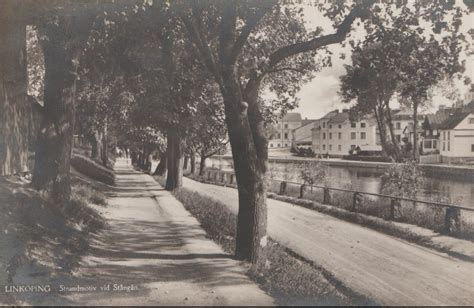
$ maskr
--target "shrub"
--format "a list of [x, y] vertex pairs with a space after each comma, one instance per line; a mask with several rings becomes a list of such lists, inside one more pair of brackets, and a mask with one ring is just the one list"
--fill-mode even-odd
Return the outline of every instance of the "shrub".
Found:
[[113, 172], [109, 169], [102, 166], [90, 159], [82, 155], [74, 154], [71, 160], [71, 165], [75, 168], [80, 172], [94, 179], [110, 185], [114, 185], [115, 181], [115, 176]]
[[104, 193], [91, 187], [90, 185], [81, 184], [77, 184], [72, 187], [72, 191], [73, 195], [84, 198], [90, 202], [91, 202], [97, 205], [103, 205], [103, 206], [107, 205], [107, 201], [106, 197]]

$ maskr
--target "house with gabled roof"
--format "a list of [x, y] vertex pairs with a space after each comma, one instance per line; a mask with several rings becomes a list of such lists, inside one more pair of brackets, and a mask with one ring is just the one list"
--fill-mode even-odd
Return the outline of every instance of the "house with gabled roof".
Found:
[[446, 117], [440, 124], [435, 126], [437, 128], [439, 137], [439, 150], [442, 162], [451, 162], [463, 160], [474, 160], [474, 111], [458, 111], [453, 113], [449, 113]]
[[279, 118], [277, 122], [273, 126], [273, 133], [269, 136], [268, 145], [270, 149], [275, 148], [290, 148], [292, 143], [294, 139], [293, 132], [294, 129], [301, 126], [303, 120], [300, 113], [288, 113]]

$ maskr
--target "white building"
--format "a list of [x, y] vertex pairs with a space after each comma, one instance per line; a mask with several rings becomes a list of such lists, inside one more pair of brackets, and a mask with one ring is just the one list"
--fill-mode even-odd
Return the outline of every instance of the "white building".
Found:
[[301, 126], [302, 122], [301, 113], [287, 113], [284, 117], [279, 119], [275, 125], [273, 125], [273, 132], [269, 138], [268, 145], [269, 143], [269, 148], [290, 148], [293, 140], [294, 141], [293, 130]]
[[358, 148], [369, 151], [381, 151], [381, 147], [378, 141], [377, 134], [377, 127], [375, 119], [369, 117], [361, 119], [357, 121], [351, 121], [348, 110], [343, 110], [341, 113], [336, 110], [329, 113], [324, 117], [319, 120], [318, 127], [313, 128], [313, 142], [312, 147], [314, 152], [318, 154], [327, 155], [334, 157], [341, 157], [349, 154], [349, 151]]
[[450, 115], [439, 127], [439, 145], [442, 162], [449, 162], [463, 160], [474, 160], [474, 112], [458, 112]]

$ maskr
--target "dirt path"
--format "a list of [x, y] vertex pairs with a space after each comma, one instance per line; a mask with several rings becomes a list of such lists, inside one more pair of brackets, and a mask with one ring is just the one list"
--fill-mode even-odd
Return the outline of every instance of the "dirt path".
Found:
[[[110, 195], [108, 208], [104, 214], [109, 222], [109, 227], [96, 236], [89, 253], [82, 259], [81, 266], [70, 281], [59, 281], [55, 283], [59, 288], [61, 284], [65, 287], [97, 287], [96, 291], [62, 292], [59, 300], [62, 304], [101, 305], [272, 305], [274, 301], [245, 276], [245, 269], [238, 262], [233, 260], [214, 243], [205, 237], [205, 232], [200, 228], [199, 224], [169, 192], [165, 191], [149, 176], [135, 171], [123, 160], [119, 160], [116, 167], [117, 173], [117, 189]], [[104, 291], [99, 288], [105, 285], [110, 285], [110, 291]]]
[[[331, 272], [347, 286], [383, 305], [472, 305], [474, 301], [474, 265], [399, 239], [301, 207], [268, 198], [268, 221], [269, 235], [282, 244], [290, 248], [302, 256], [315, 262]], [[236, 214], [238, 209], [238, 198], [236, 189], [201, 183], [185, 178], [184, 186], [214, 198], [224, 203]]]

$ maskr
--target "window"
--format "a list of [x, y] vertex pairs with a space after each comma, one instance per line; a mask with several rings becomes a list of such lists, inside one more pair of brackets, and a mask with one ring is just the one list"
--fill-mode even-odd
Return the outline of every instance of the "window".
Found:
[[329, 145], [329, 150], [332, 151], [332, 144]]
[[447, 134], [448, 138], [446, 139], [450, 140], [450, 132], [449, 130]]
[[424, 143], [424, 148], [427, 149], [432, 149], [432, 140], [425, 140]]
[[332, 129], [332, 125], [329, 125], [329, 129]]
[[469, 124], [474, 124], [474, 118], [469, 118], [468, 121]]
[[352, 145], [350, 146], [351, 150], [355, 150], [356, 146], [357, 145]]
[[281, 139], [281, 134], [279, 132], [277, 135], [277, 139]]
[[284, 128], [287, 129], [288, 129], [288, 124], [284, 124]]
[[447, 139], [446, 138], [446, 133], [447, 132], [443, 131], [443, 140]]
[[437, 147], [437, 141], [435, 140], [433, 140], [432, 147], [434, 149], [438, 148]]
[[443, 145], [442, 148], [444, 152], [446, 149], [446, 144], [447, 143], [443, 142]]
[[329, 135], [329, 139], [332, 139], [332, 132], [330, 132]]
[[351, 128], [356, 128], [356, 123], [352, 122], [354, 123], [351, 123]]
[[271, 142], [270, 147], [271, 148], [273, 148], [273, 144]]
[[356, 132], [351, 132], [351, 138], [352, 140], [356, 139]]
[[323, 123], [323, 128], [327, 127], [326, 126], [326, 123], [324, 121]]
[[285, 144], [285, 147], [289, 146], [287, 145], [289, 144]]
[[396, 129], [401, 129], [401, 123], [400, 122], [396, 122]]
[[401, 140], [401, 135], [396, 135], [396, 139], [399, 143]]
[[280, 147], [280, 144], [278, 144], [278, 147]]
[[366, 126], [366, 124], [367, 123], [364, 122], [360, 123], [360, 127], [363, 128], [367, 127]]
[[474, 152], [474, 144], [471, 144], [471, 152]]
[[342, 139], [342, 134], [340, 131], [338, 134], [338, 139]]
[[325, 150], [326, 149], [326, 145], [324, 144], [323, 143], [322, 149]]
[[288, 140], [288, 133], [284, 133], [284, 139], [287, 140]]
[[323, 139], [326, 139], [326, 133], [323, 133]]
[[447, 151], [450, 151], [450, 143], [448, 140], [447, 145]]
[[341, 123], [340, 125], [339, 123], [338, 128], [341, 129], [342, 127]]
[[[338, 151], [341, 151], [342, 150], [342, 146], [340, 145], [338, 145]], [[474, 146], [474, 145], [473, 144], [473, 146]]]
[[366, 132], [361, 132], [360, 135], [361, 139], [366, 139]]

